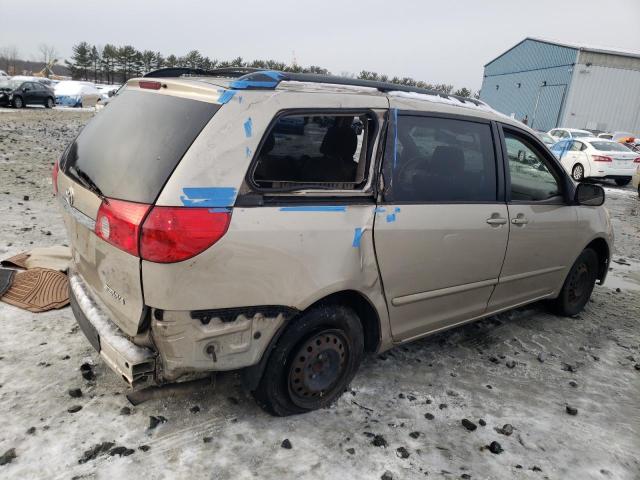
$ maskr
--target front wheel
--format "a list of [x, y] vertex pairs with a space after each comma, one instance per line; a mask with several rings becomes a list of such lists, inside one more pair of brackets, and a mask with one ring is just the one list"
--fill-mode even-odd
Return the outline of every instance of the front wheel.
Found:
[[587, 248], [580, 255], [572, 267], [565, 281], [559, 296], [553, 302], [554, 310], [559, 314], [565, 316], [572, 316], [577, 314], [583, 309], [590, 297], [594, 288], [597, 276], [598, 264], [598, 256], [594, 250]]
[[620, 179], [615, 179], [615, 183], [619, 186], [625, 186], [629, 184], [631, 180], [630, 178], [624, 178]]
[[22, 98], [18, 96], [13, 98], [12, 103], [13, 107], [19, 109], [24, 107], [24, 103]]
[[352, 309], [342, 306], [324, 306], [314, 308], [305, 313], [286, 329], [271, 353], [261, 379], [253, 395], [260, 406], [272, 415], [283, 416], [303, 413], [328, 406], [343, 393], [353, 378], [363, 357], [364, 345], [362, 326], [356, 314]]
[[580, 164], [576, 164], [573, 168], [572, 172], [572, 176], [574, 180], [579, 182], [584, 180], [584, 167]]

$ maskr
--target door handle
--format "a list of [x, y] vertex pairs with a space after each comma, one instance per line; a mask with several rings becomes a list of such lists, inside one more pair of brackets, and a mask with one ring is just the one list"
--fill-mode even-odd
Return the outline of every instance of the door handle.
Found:
[[524, 225], [529, 223], [529, 220], [522, 216], [518, 216], [518, 217], [512, 219], [511, 222], [512, 224], [517, 225]]
[[488, 224], [493, 225], [503, 225], [507, 223], [507, 219], [506, 218], [498, 217], [492, 217], [486, 220], [487, 225]]

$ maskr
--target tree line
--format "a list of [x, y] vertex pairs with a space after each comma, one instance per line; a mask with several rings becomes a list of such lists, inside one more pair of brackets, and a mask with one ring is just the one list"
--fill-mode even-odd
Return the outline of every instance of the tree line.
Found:
[[[165, 55], [159, 51], [139, 50], [131, 45], [116, 46], [110, 43], [100, 47], [84, 41], [73, 45], [71, 58], [65, 61], [65, 65], [69, 70], [73, 79], [113, 84], [123, 83], [130, 79], [160, 68], [177, 67], [199, 68], [205, 70], [229, 67], [249, 67], [291, 72], [326, 74], [332, 74], [328, 69], [312, 65], [307, 67], [301, 66], [294, 62], [290, 64], [273, 60], [259, 60], [245, 61], [241, 56], [231, 60], [212, 59], [193, 49], [183, 56]], [[434, 84], [408, 77], [391, 76], [363, 70], [356, 74], [345, 74], [360, 79], [381, 81], [422, 88], [466, 97], [479, 95], [464, 87], [455, 90], [452, 84]]]

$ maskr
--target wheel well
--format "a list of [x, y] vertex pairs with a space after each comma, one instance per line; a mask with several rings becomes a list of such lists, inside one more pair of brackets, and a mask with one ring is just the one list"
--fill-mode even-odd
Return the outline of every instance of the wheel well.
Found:
[[364, 343], [365, 351], [370, 352], [375, 352], [379, 346], [380, 340], [380, 321], [376, 310], [364, 295], [354, 290], [349, 290], [334, 293], [315, 302], [308, 309], [321, 305], [337, 304], [353, 308], [361, 322], [364, 334]]
[[590, 242], [585, 248], [589, 248], [595, 251], [598, 256], [598, 274], [597, 279], [601, 281], [605, 277], [609, 263], [609, 258], [610, 254], [608, 245], [606, 241], [601, 238], [597, 238]]

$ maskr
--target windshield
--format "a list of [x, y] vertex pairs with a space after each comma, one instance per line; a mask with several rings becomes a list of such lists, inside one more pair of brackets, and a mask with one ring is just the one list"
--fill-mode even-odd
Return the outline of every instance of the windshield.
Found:
[[19, 80], [3, 79], [0, 76], [0, 89], [11, 89], [11, 90], [15, 89], [21, 85], [22, 81]]
[[607, 151], [624, 152], [628, 153], [632, 151], [625, 146], [619, 143], [613, 142], [590, 142], [594, 149], [601, 151]]
[[111, 198], [150, 204], [154, 202], [164, 184], [192, 143], [221, 105], [148, 92], [125, 89], [101, 112], [90, 121], [71, 145], [61, 167], [63, 171], [81, 183], [91, 182], [96, 190]]
[[546, 133], [538, 133], [539, 137], [541, 138], [544, 143], [548, 145], [556, 143], [556, 140], [552, 137]]
[[593, 137], [593, 134], [589, 132], [573, 131], [571, 133], [572, 137], [576, 138], [585, 137]]

